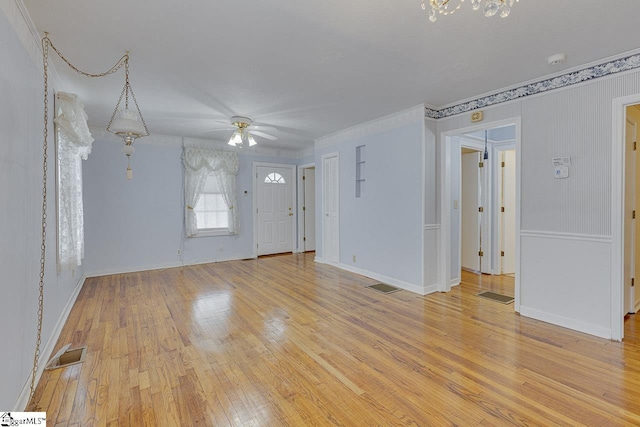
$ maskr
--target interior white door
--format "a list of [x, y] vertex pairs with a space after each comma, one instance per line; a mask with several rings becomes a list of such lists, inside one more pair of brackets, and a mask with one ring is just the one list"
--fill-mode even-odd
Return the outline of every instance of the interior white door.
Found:
[[303, 170], [304, 194], [303, 210], [304, 224], [304, 234], [303, 239], [304, 247], [304, 251], [315, 251], [316, 247], [315, 224], [315, 168], [308, 168]]
[[501, 274], [511, 274], [515, 273], [515, 240], [516, 198], [516, 163], [515, 150], [502, 151], [502, 160], [505, 164], [502, 168], [502, 202], [501, 207], [505, 208], [501, 213], [501, 251], [505, 254], [501, 257], [502, 261]]
[[323, 158], [323, 169], [322, 173], [323, 177], [323, 256], [326, 261], [337, 263], [339, 262], [339, 159], [337, 155], [332, 155]]
[[624, 304], [625, 312], [635, 312], [635, 294], [634, 289], [631, 285], [631, 280], [633, 277], [635, 262], [635, 243], [633, 238], [634, 234], [634, 221], [632, 217], [632, 213], [634, 208], [635, 190], [635, 178], [636, 174], [634, 169], [635, 163], [635, 158], [633, 150], [633, 145], [636, 133], [636, 124], [628, 120], [626, 121], [625, 142], [625, 183], [624, 237]]
[[256, 171], [257, 231], [258, 235], [257, 244], [257, 255], [263, 255], [289, 252], [293, 251], [293, 190], [292, 169], [288, 167], [257, 166]]
[[480, 199], [480, 190], [479, 169], [480, 153], [476, 152], [461, 154], [461, 268], [477, 272], [480, 272], [480, 259], [479, 255], [480, 245], [480, 219], [479, 215]]

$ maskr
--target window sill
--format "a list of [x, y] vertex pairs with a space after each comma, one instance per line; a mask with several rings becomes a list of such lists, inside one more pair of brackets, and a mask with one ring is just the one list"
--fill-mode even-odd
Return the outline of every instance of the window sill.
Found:
[[203, 229], [198, 231], [197, 234], [187, 237], [192, 238], [212, 237], [221, 236], [227, 236], [231, 235], [231, 234], [227, 228], [223, 228], [225, 229]]

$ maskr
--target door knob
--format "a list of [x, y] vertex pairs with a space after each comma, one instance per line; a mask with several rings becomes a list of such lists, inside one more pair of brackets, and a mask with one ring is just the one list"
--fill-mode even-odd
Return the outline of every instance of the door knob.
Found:
[[293, 216], [293, 213], [291, 212], [289, 212], [289, 216]]

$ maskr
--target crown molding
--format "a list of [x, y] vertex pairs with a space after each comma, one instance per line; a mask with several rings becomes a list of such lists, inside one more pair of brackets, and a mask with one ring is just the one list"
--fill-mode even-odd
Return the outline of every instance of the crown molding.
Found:
[[504, 89], [500, 91], [469, 99], [437, 109], [425, 107], [425, 117], [435, 119], [446, 118], [478, 109], [492, 106], [526, 97], [540, 94], [550, 91], [564, 88], [620, 73], [640, 69], [640, 50], [635, 50], [627, 53], [578, 67], [541, 79], [531, 81]]
[[[216, 149], [225, 151], [236, 152], [240, 155], [262, 156], [267, 157], [295, 159], [302, 158], [313, 155], [313, 147], [300, 150], [290, 150], [256, 146], [246, 149], [241, 149], [230, 147], [227, 142], [222, 140], [192, 138], [164, 135], [153, 134], [136, 140], [134, 145], [150, 145], [166, 147], [188, 147], [212, 149]], [[121, 142], [120, 138], [102, 128], [90, 127], [90, 131], [95, 140]]]
[[348, 140], [352, 140], [393, 129], [423, 120], [425, 115], [426, 106], [423, 104], [376, 119], [357, 125], [335, 133], [319, 138], [315, 140], [315, 149], [332, 146]]
[[[9, 0], [5, 1], [0, 1], [0, 8], [13, 28], [20, 41], [27, 52], [36, 65], [42, 70], [43, 54], [41, 47], [41, 42], [42, 38], [31, 18], [22, 0]], [[60, 78], [57, 70], [50, 61], [48, 67], [49, 77], [53, 87], [58, 87], [60, 82]]]

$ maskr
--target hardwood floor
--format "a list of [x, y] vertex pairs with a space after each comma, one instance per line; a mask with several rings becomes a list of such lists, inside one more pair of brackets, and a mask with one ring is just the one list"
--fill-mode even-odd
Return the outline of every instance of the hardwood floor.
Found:
[[[513, 293], [513, 278], [463, 274], [463, 283], [450, 293], [421, 296], [404, 291], [386, 295], [364, 288], [376, 281], [313, 262], [313, 253], [270, 257], [87, 279], [57, 345], [89, 346], [85, 363], [44, 373], [35, 394], [51, 425], [176, 426], [208, 425], [267, 426], [341, 425], [345, 426], [392, 425], [640, 425], [640, 346], [637, 342], [611, 342], [518, 316], [512, 307], [477, 297], [479, 290]], [[636, 316], [627, 319], [628, 332], [639, 330]]]

